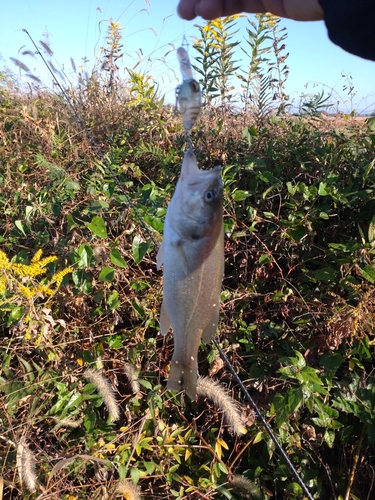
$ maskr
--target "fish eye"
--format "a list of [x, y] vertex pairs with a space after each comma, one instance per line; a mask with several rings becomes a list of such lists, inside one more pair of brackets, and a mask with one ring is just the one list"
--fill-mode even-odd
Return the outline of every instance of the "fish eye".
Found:
[[215, 194], [214, 191], [210, 190], [209, 190], [205, 192], [204, 198], [206, 202], [210, 202], [215, 198]]
[[194, 79], [191, 83], [192, 90], [195, 92], [199, 92], [199, 86], [198, 81], [197, 83]]

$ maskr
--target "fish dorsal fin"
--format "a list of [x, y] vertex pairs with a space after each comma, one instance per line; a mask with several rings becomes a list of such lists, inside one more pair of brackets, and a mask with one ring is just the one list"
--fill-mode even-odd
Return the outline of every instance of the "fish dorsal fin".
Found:
[[163, 241], [160, 246], [157, 254], [157, 258], [156, 260], [157, 266], [157, 270], [159, 270], [163, 264], [164, 262], [164, 241]]

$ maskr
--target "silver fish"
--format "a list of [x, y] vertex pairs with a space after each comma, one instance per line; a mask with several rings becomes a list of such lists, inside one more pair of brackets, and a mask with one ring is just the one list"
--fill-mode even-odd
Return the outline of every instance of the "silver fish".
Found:
[[167, 386], [169, 390], [179, 390], [182, 385], [190, 399], [196, 398], [197, 368], [197, 358], [200, 341], [207, 343], [213, 339], [218, 326], [220, 306], [220, 293], [224, 267], [224, 243], [222, 205], [223, 187], [221, 177], [221, 166], [206, 171], [199, 170], [193, 150], [189, 149], [185, 154], [180, 175], [175, 192], [168, 207], [164, 227], [164, 239], [157, 256], [157, 269], [164, 265], [163, 291], [163, 301], [161, 309], [160, 326], [162, 335], [166, 335], [171, 326], [174, 332], [174, 352]]
[[182, 116], [183, 124], [186, 131], [189, 132], [193, 126], [198, 116], [202, 102], [202, 98], [199, 83], [193, 78], [192, 69], [188, 53], [182, 46], [177, 49], [177, 57], [180, 64], [180, 68], [183, 79], [183, 83], [176, 88], [176, 98], [179, 110]]

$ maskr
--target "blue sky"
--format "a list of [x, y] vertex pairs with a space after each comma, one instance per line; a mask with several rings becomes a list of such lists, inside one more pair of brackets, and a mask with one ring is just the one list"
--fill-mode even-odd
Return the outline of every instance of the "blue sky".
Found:
[[[123, 25], [123, 43], [126, 54], [124, 64], [131, 68], [136, 64], [142, 51], [144, 58], [141, 67], [155, 78], [170, 103], [174, 101], [174, 89], [181, 79], [177, 60], [170, 44], [177, 48], [181, 43], [184, 34], [191, 43], [200, 34], [193, 24], [205, 22], [199, 18], [193, 21], [184, 21], [176, 15], [177, 0], [53, 0], [15, 0], [2, 3], [0, 21], [0, 53], [3, 60], [0, 64], [7, 65], [17, 71], [16, 67], [9, 61], [10, 56], [21, 60], [49, 86], [50, 79], [38, 60], [20, 55], [19, 50], [32, 49], [31, 45], [22, 28], [26, 28], [37, 42], [47, 30], [50, 35], [51, 47], [54, 51], [54, 65], [60, 64], [69, 72], [71, 55], [78, 67], [84, 57], [89, 58], [88, 69], [94, 65], [110, 17]], [[375, 110], [375, 62], [367, 61], [347, 53], [329, 41], [324, 22], [302, 23], [283, 19], [282, 24], [287, 27], [288, 37], [285, 43], [290, 54], [287, 63], [291, 68], [286, 90], [296, 104], [302, 93], [315, 93], [325, 87], [326, 93], [332, 89], [336, 100], [341, 100], [340, 109], [349, 113], [352, 109], [371, 112]], [[356, 91], [352, 100], [343, 89], [347, 82], [350, 77]], [[246, 20], [239, 20], [241, 29], [237, 36], [242, 41], [245, 36]], [[190, 56], [195, 53], [190, 47]], [[238, 57], [245, 57], [239, 51]]]

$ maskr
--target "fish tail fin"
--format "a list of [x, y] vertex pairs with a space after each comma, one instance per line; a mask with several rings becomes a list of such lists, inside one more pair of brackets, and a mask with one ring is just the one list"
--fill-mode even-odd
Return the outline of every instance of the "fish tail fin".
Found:
[[196, 359], [189, 365], [181, 361], [172, 359], [171, 363], [170, 372], [168, 380], [167, 385], [168, 390], [177, 391], [182, 387], [185, 391], [188, 396], [194, 401], [196, 397], [196, 389], [198, 374], [198, 369]]

